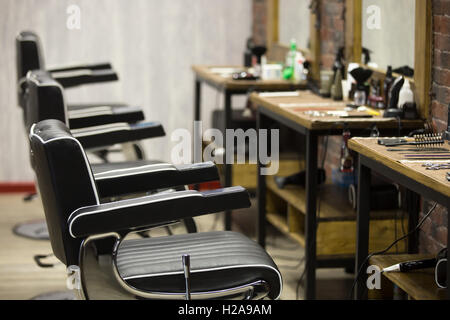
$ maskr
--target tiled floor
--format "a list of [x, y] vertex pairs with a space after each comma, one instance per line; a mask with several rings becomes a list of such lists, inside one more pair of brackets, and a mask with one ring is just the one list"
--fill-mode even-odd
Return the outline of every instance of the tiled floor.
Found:
[[[47, 260], [57, 264], [54, 268], [39, 268], [32, 259], [35, 254], [51, 254], [51, 247], [49, 242], [44, 240], [37, 241], [19, 237], [12, 232], [12, 228], [18, 223], [30, 220], [43, 219], [44, 216], [39, 198], [29, 202], [22, 202], [23, 195], [0, 195], [0, 204], [0, 255], [0, 299], [29, 299], [39, 294], [54, 291], [65, 290], [66, 276], [64, 266], [53, 258]], [[304, 267], [302, 260], [305, 252], [301, 246], [277, 232], [274, 228], [268, 227], [267, 250], [278, 266], [283, 276], [283, 291], [281, 299], [301, 299], [303, 294], [300, 286], [298, 297], [296, 288]], [[353, 275], [345, 273], [343, 269], [319, 269], [317, 273], [317, 283], [318, 299], [348, 299]], [[254, 239], [255, 232], [256, 211], [253, 204], [251, 209], [239, 210], [233, 213], [234, 229], [242, 232]], [[196, 223], [200, 232], [223, 229], [223, 214], [214, 214], [196, 218]], [[174, 233], [186, 232], [181, 225], [173, 229]], [[165, 229], [153, 230], [152, 235], [165, 234]]]

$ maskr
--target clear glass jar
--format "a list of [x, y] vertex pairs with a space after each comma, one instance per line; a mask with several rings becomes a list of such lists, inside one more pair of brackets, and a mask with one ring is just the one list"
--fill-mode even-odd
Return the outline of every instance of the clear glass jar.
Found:
[[354, 94], [354, 104], [360, 106], [365, 105], [366, 103], [366, 95], [365, 91], [361, 90], [356, 90]]

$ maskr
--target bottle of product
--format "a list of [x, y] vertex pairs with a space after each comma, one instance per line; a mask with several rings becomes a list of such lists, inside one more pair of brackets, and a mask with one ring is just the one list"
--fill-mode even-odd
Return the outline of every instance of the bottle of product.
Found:
[[305, 59], [302, 53], [298, 51], [296, 51], [294, 66], [294, 81], [298, 83], [298, 82], [306, 80], [306, 75], [304, 71], [304, 65]]
[[365, 86], [358, 84], [356, 88], [356, 90], [354, 94], [354, 104], [358, 106], [364, 106], [366, 103], [367, 98], [366, 93]]
[[405, 81], [399, 93], [399, 95], [398, 108], [402, 108], [405, 103], [413, 103], [414, 101], [414, 96], [412, 90], [411, 90], [409, 81], [406, 78]]
[[394, 78], [392, 74], [392, 66], [388, 66], [387, 72], [384, 80], [383, 89], [385, 106], [388, 106], [389, 104], [389, 95], [390, 89], [394, 81]]
[[337, 69], [335, 80], [332, 91], [332, 98], [337, 101], [339, 101], [343, 99], [342, 79], [341, 70], [339, 69]]
[[250, 68], [248, 67], [252, 67], [253, 60], [253, 56], [252, 49], [254, 46], [253, 40], [251, 37], [247, 39], [246, 48], [245, 52], [244, 53], [244, 66]]
[[283, 78], [287, 80], [292, 79], [294, 76], [294, 72], [297, 49], [296, 40], [292, 38], [290, 45], [290, 51], [286, 54], [285, 68], [283, 72]]
[[349, 173], [353, 172], [354, 168], [353, 162], [354, 164], [353, 158], [348, 148], [348, 140], [350, 139], [351, 135], [350, 131], [346, 129], [343, 132], [343, 139], [341, 148], [340, 167], [340, 171]]
[[337, 72], [337, 70], [340, 70], [341, 74], [341, 77], [344, 77], [345, 75], [344, 53], [344, 47], [340, 47], [336, 55], [335, 60], [333, 64], [333, 68], [332, 68], [334, 73], [333, 77], [333, 81], [336, 76]]

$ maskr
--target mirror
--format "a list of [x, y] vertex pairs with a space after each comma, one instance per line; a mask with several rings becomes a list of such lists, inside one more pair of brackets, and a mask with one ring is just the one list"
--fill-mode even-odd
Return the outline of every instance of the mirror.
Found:
[[[405, 66], [414, 69], [415, 15], [415, 0], [362, 0], [362, 47], [369, 49], [370, 59], [370, 65], [385, 71], [390, 64], [394, 69]], [[362, 62], [367, 64], [367, 61], [363, 51]]]
[[310, 11], [309, 7], [311, 0], [279, 0], [278, 14], [279, 13], [278, 19], [279, 23], [278, 27], [279, 29], [279, 43], [289, 46], [291, 39], [296, 39], [297, 48], [301, 49], [305, 49], [309, 48], [310, 34]]

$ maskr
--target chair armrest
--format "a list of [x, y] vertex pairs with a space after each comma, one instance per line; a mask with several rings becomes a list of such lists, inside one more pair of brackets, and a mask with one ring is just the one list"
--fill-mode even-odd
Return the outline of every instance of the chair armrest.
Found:
[[89, 69], [79, 69], [81, 70], [66, 71], [56, 72], [52, 72], [52, 76], [54, 80], [60, 83], [64, 88], [68, 88], [86, 84], [90, 84], [97, 83], [114, 81], [118, 80], [118, 76], [114, 70], [110, 69], [91, 70]]
[[211, 181], [219, 180], [218, 170], [214, 163], [210, 162], [182, 165], [175, 165], [164, 163], [136, 166], [140, 162], [131, 163], [129, 168], [112, 170], [93, 174], [101, 197], [112, 197], [122, 195], [149, 191], [159, 189]]
[[135, 123], [145, 119], [142, 108], [129, 106], [101, 105], [92, 105], [94, 106], [74, 109], [68, 109], [69, 123], [69, 127], [72, 129], [76, 129], [120, 122]]
[[243, 187], [232, 187], [203, 192], [193, 191], [184, 191], [169, 193], [165, 193], [149, 196], [80, 208], [71, 213], [68, 219], [68, 226], [70, 235], [75, 238], [84, 237], [112, 232], [128, 232], [150, 227], [159, 224], [226, 210], [231, 210], [241, 208], [250, 207], [250, 201], [248, 192]]
[[115, 123], [106, 125], [96, 126], [79, 129], [75, 129], [71, 130], [72, 135], [79, 140], [83, 147], [87, 149], [92, 148], [104, 147], [122, 143], [137, 141], [145, 139], [160, 137], [165, 135], [163, 127], [159, 122], [147, 122], [143, 123], [134, 124], [122, 123]]
[[85, 69], [90, 70], [91, 70], [112, 69], [112, 65], [108, 62], [103, 62], [105, 63], [88, 64], [84, 64], [68, 66], [60, 67], [55, 67], [48, 69], [47, 70], [47, 71], [52, 72], [63, 72], [81, 70]]

